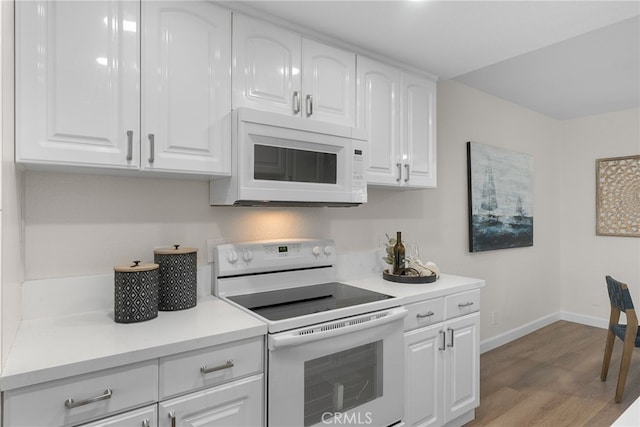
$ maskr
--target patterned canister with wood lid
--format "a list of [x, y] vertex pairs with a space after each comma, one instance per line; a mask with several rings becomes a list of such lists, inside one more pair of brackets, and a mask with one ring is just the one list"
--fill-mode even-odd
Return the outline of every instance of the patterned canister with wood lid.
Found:
[[159, 264], [159, 300], [158, 307], [160, 311], [173, 311], [187, 309], [196, 306], [197, 302], [197, 248], [181, 247], [175, 244], [173, 248], [163, 248], [154, 250], [154, 262]]
[[151, 263], [140, 264], [140, 261], [133, 261], [132, 264], [118, 266], [114, 267], [114, 320], [118, 323], [131, 323], [140, 322], [152, 319], [158, 316], [159, 267], [159, 264]]

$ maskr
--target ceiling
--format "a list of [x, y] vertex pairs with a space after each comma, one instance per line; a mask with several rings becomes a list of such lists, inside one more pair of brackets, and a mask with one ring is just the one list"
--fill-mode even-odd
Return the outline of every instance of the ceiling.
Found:
[[294, 23], [298, 27], [339, 39], [366, 52], [373, 52], [438, 76], [442, 80], [454, 79], [470, 86], [555, 118], [564, 119], [640, 107], [640, 0], [616, 1], [526, 1], [522, 0], [502, 1], [436, 1], [353, 1], [349, 0], [331, 1], [306, 0], [276, 1], [241, 1], [242, 6], [275, 16]]

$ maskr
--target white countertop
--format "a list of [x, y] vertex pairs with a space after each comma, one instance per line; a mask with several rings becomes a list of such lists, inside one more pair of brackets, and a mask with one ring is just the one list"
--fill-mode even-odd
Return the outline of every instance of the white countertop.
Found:
[[[200, 296], [196, 307], [182, 311], [160, 312], [157, 318], [140, 323], [124, 324], [114, 323], [112, 309], [96, 310], [64, 316], [51, 310], [50, 316], [29, 318], [22, 321], [0, 380], [0, 387], [3, 391], [100, 370], [263, 335], [267, 333], [267, 326], [258, 319], [223, 301], [211, 296]], [[371, 272], [369, 277], [343, 281], [348, 284], [398, 297], [405, 304], [443, 296], [450, 293], [476, 289], [485, 285], [484, 280], [446, 274], [441, 274], [437, 282], [424, 284], [405, 284], [386, 281], [379, 275]], [[100, 285], [89, 288], [94, 293], [98, 290], [111, 291], [110, 277], [98, 279]], [[43, 289], [48, 289], [52, 283], [44, 283], [48, 286], [38, 286], [34, 295], [40, 295]], [[72, 286], [71, 290], [75, 289], [74, 281], [64, 280], [64, 286]], [[86, 288], [86, 279], [76, 281], [82, 284], [82, 289]], [[42, 302], [37, 303], [38, 312], [42, 312]], [[72, 291], [61, 294], [73, 295]]]
[[139, 323], [126, 324], [114, 323], [112, 311], [98, 311], [58, 317], [40, 318], [22, 321], [0, 380], [0, 389], [7, 390], [94, 371], [146, 360], [266, 334], [267, 328], [264, 323], [252, 316], [214, 297], [199, 298], [196, 307], [182, 311], [160, 312], [157, 318]]
[[372, 276], [364, 279], [346, 280], [345, 283], [355, 286], [379, 292], [396, 297], [401, 298], [402, 304], [408, 304], [416, 302], [439, 297], [456, 292], [462, 292], [483, 287], [486, 284], [484, 280], [448, 274], [442, 274], [434, 283], [412, 284], [398, 283], [384, 280], [381, 275]]

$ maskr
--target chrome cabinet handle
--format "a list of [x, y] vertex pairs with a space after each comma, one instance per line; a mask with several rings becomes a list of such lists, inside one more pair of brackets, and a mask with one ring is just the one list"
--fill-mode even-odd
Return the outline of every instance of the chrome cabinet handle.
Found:
[[64, 403], [64, 405], [67, 409], [71, 409], [77, 407], [85, 405], [104, 400], [111, 399], [113, 392], [109, 388], [104, 391], [102, 395], [80, 401], [76, 401], [72, 398], [67, 399]]
[[408, 163], [404, 165], [406, 169], [406, 178], [404, 180], [406, 184], [409, 180], [410, 176], [410, 166]]
[[439, 332], [440, 336], [441, 334], [442, 342], [442, 347], [439, 347], [439, 350], [444, 351], [446, 347], [446, 335], [445, 331], [441, 330]]
[[145, 418], [142, 422], [142, 427], [150, 427], [150, 420], [147, 418]]
[[433, 311], [429, 311], [425, 314], [421, 314], [419, 313], [415, 316], [419, 319], [422, 319], [430, 317], [434, 315], [435, 313]]
[[176, 427], [176, 420], [175, 413], [174, 411], [170, 411], [168, 415], [168, 416], [171, 421], [171, 427]]
[[148, 160], [149, 164], [153, 164], [155, 160], [154, 150], [155, 152], [155, 139], [154, 134], [150, 133], [148, 135], [150, 147], [150, 156]]
[[292, 100], [292, 107], [294, 115], [296, 115], [300, 113], [300, 95], [298, 91], [294, 91], [293, 93]]
[[472, 301], [469, 301], [465, 303], [459, 303], [458, 306], [459, 308], [463, 308], [471, 306], [474, 304]]
[[447, 347], [454, 347], [454, 329], [450, 328], [447, 328], [447, 331], [450, 331], [451, 335], [450, 334], [451, 339], [450, 344], [447, 345]]
[[313, 99], [312, 95], [307, 95], [306, 98], [306, 116], [309, 117], [313, 114]]
[[205, 365], [200, 368], [200, 373], [205, 374], [222, 370], [227, 369], [234, 367], [233, 359], [229, 359], [224, 365], [221, 365], [209, 368]]
[[133, 140], [133, 131], [129, 130], [126, 132], [128, 141], [127, 149], [127, 153], [126, 160], [131, 162], [132, 158]]
[[399, 182], [401, 181], [402, 173], [402, 165], [401, 163], [397, 163], [396, 165], [398, 169], [398, 175], [397, 182]]

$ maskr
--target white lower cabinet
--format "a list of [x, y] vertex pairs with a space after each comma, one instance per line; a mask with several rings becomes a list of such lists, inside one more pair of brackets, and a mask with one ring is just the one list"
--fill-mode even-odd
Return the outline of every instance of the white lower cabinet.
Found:
[[257, 337], [169, 356], [162, 358], [33, 385], [3, 392], [2, 401], [2, 427], [65, 427], [69, 426], [96, 427], [151, 427], [222, 426], [226, 427], [263, 426], [265, 418], [264, 376], [264, 337]]
[[159, 427], [173, 427], [177, 426], [184, 427], [223, 427], [260, 426], [264, 424], [263, 417], [263, 393], [264, 389], [263, 374], [261, 374], [220, 386], [207, 389], [159, 403]]
[[[405, 373], [406, 383], [405, 416], [404, 421], [407, 426], [460, 426], [474, 418], [474, 410], [479, 404], [479, 291], [472, 291], [444, 297], [445, 318], [442, 322], [442, 299], [417, 303], [408, 307], [410, 313], [423, 323], [405, 322]], [[463, 314], [455, 313], [450, 307], [457, 307]], [[421, 305], [425, 305], [422, 310], [415, 309]]]
[[60, 426], [73, 426], [156, 403], [158, 399], [158, 364], [156, 359], [149, 361], [90, 373], [6, 391], [3, 394], [3, 426], [19, 427]]

